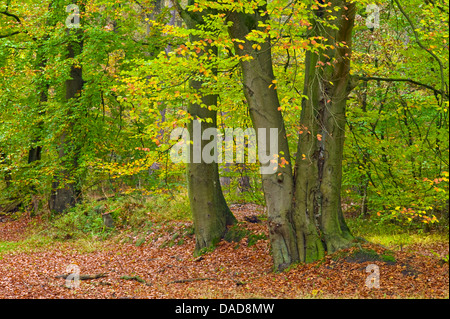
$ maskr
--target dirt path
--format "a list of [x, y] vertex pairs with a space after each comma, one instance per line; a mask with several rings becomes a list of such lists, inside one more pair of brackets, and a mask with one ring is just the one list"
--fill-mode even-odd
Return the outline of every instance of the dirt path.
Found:
[[[299, 266], [281, 274], [272, 274], [268, 240], [260, 240], [250, 247], [245, 237], [239, 244], [222, 242], [216, 250], [199, 258], [193, 258], [194, 238], [186, 236], [182, 244], [164, 248], [160, 248], [163, 237], [152, 239], [139, 246], [134, 243], [121, 243], [113, 240], [95, 243], [91, 247], [75, 242], [56, 243], [49, 247], [36, 248], [30, 251], [0, 253], [0, 298], [200, 298], [405, 298], [409, 297], [428, 298], [449, 298], [449, 265], [440, 263], [438, 258], [406, 251], [395, 253], [396, 262], [364, 261], [349, 262], [328, 256], [322, 261], [312, 264]], [[0, 245], [6, 241], [13, 242], [21, 238], [29, 220], [0, 223]], [[245, 218], [255, 215], [254, 207], [234, 207], [234, 213], [254, 234], [267, 232], [264, 223], [245, 222]], [[75, 270], [77, 266], [81, 275], [105, 275], [96, 279], [82, 280], [77, 289], [67, 289], [65, 279], [55, 277]], [[378, 265], [380, 272], [380, 288], [369, 289], [365, 284], [369, 274], [365, 271], [370, 264]], [[436, 251], [443, 250], [448, 252], [448, 244], [437, 247], [426, 247]]]

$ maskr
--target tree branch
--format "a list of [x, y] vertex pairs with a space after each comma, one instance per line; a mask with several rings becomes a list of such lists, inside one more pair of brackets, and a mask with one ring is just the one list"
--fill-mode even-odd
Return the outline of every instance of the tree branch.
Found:
[[[79, 275], [79, 280], [92, 280], [102, 278], [108, 276], [104, 273], [99, 273], [101, 274], [89, 275]], [[69, 274], [65, 275], [59, 275], [55, 276], [55, 278], [59, 278], [66, 279], [71, 275]]]
[[449, 94], [441, 90], [435, 88], [431, 86], [411, 79], [397, 78], [392, 78], [372, 77], [368, 77], [356, 76], [356, 79], [363, 81], [373, 81], [394, 82], [406, 82], [420, 86], [421, 86], [430, 90], [431, 90], [436, 93], [446, 97], [449, 98]]
[[221, 279], [213, 278], [191, 278], [189, 279], [184, 279], [171, 281], [166, 284], [182, 283], [185, 283], [199, 281], [217, 281]]

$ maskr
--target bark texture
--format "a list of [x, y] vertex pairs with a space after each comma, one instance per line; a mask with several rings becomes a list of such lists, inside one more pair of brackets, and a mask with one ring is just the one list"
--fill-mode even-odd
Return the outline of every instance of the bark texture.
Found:
[[[319, 18], [314, 21], [311, 36], [322, 37], [322, 45], [332, 45], [317, 52], [307, 52], [304, 88], [304, 94], [309, 98], [303, 100], [300, 126], [304, 130], [299, 139], [298, 152], [304, 159], [297, 162], [296, 169], [296, 186], [294, 218], [295, 222], [301, 224], [304, 220], [315, 221], [316, 234], [320, 235], [327, 251], [331, 253], [339, 249], [347, 247], [353, 238], [343, 218], [341, 207], [342, 162], [345, 137], [346, 117], [345, 119], [347, 97], [350, 92], [350, 65], [352, 38], [352, 32], [355, 15], [355, 4], [342, 1], [334, 1], [331, 5], [340, 9], [327, 14], [316, 12], [326, 23], [322, 22]], [[307, 239], [302, 252], [306, 261], [313, 260], [322, 255], [317, 243], [315, 253], [314, 247], [310, 246]], [[306, 232], [304, 237], [308, 236], [310, 232]], [[338, 27], [333, 29], [329, 24]]]
[[[290, 219], [292, 208], [292, 201], [294, 188], [292, 170], [283, 117], [279, 109], [280, 105], [278, 94], [273, 83], [275, 79], [272, 63], [270, 38], [261, 45], [261, 50], [255, 50], [252, 41], [246, 40], [246, 36], [253, 30], [258, 28], [258, 21], [265, 22], [266, 18], [261, 16], [257, 13], [251, 15], [234, 11], [228, 14], [228, 22], [232, 22], [229, 32], [232, 39], [238, 39], [242, 41], [235, 42], [235, 50], [239, 56], [251, 55], [252, 59], [241, 63], [243, 78], [244, 92], [247, 100], [251, 118], [257, 133], [258, 141], [262, 140], [259, 136], [259, 129], [266, 129], [267, 135], [271, 128], [278, 128], [278, 154], [274, 154], [286, 160], [284, 167], [279, 167], [277, 172], [273, 174], [262, 174], [262, 180], [268, 215], [268, 224], [273, 256], [276, 268], [283, 268], [298, 260], [297, 250], [294, 229]], [[258, 148], [270, 149], [269, 143], [270, 137], [266, 136], [264, 145], [258, 142]]]

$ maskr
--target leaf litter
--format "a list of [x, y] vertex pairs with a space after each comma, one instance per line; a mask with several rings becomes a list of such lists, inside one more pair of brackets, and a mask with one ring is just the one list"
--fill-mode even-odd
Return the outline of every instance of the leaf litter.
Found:
[[[215, 250], [197, 258], [192, 255], [195, 244], [194, 236], [186, 231], [190, 224], [177, 222], [162, 225], [158, 230], [140, 237], [127, 235], [130, 241], [111, 239], [97, 243], [92, 249], [81, 249], [74, 241], [56, 242], [51, 245], [25, 250], [0, 252], [0, 298], [55, 299], [144, 298], [195, 299], [206, 298], [210, 299], [275, 298], [423, 298], [432, 299], [449, 297], [449, 266], [436, 256], [436, 252], [442, 255], [448, 254], [449, 243], [441, 243], [425, 245], [413, 245], [401, 251], [391, 251], [376, 245], [364, 244], [330, 255], [314, 263], [291, 266], [288, 270], [278, 273], [273, 273], [266, 222], [261, 208], [255, 205], [234, 205], [232, 209], [239, 222], [238, 227], [245, 228], [247, 236], [241, 239], [238, 243], [222, 241]], [[0, 223], [0, 243], [13, 243], [26, 238], [26, 229], [30, 227], [31, 219], [26, 217], [18, 220]], [[80, 276], [88, 280], [81, 280], [78, 288], [70, 289], [66, 287], [67, 270], [70, 265], [78, 267]], [[379, 269], [379, 289], [366, 287], [368, 265], [376, 265]], [[371, 258], [356, 258], [361, 251], [372, 252]], [[391, 256], [387, 260], [373, 256]], [[248, 240], [251, 235], [258, 240]]]

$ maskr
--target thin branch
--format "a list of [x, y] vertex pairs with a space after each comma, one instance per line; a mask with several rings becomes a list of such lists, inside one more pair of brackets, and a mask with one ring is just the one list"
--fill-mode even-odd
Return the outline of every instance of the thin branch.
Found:
[[[92, 280], [101, 278], [106, 277], [107, 277], [107, 274], [103, 273], [99, 273], [101, 274], [89, 275], [79, 275], [79, 280]], [[71, 275], [69, 274], [65, 275], [59, 275], [55, 276], [55, 278], [59, 278], [66, 279]]]
[[138, 276], [123, 276], [121, 277], [120, 278], [120, 279], [127, 280], [133, 280], [139, 282], [148, 286], [152, 286], [152, 284], [151, 283], [146, 281], [140, 277]]
[[191, 278], [189, 279], [184, 279], [171, 281], [166, 284], [182, 283], [185, 283], [199, 281], [217, 281], [221, 279], [213, 278]]
[[22, 31], [17, 31], [13, 32], [9, 34], [4, 35], [0, 35], [0, 39], [5, 38], [18, 34], [22, 33]]
[[182, 283], [187, 283], [199, 281], [216, 281], [229, 280], [233, 281], [236, 285], [240, 286], [245, 284], [245, 282], [229, 278], [219, 279], [221, 278], [191, 278], [187, 279], [184, 279], [171, 281], [167, 282], [167, 284]]
[[373, 81], [394, 82], [408, 82], [428, 89], [431, 90], [436, 93], [446, 97], [449, 98], [449, 94], [441, 90], [437, 89], [432, 86], [416, 81], [411, 79], [397, 78], [392, 78], [372, 77], [368, 77], [356, 76], [357, 79], [363, 81]]

